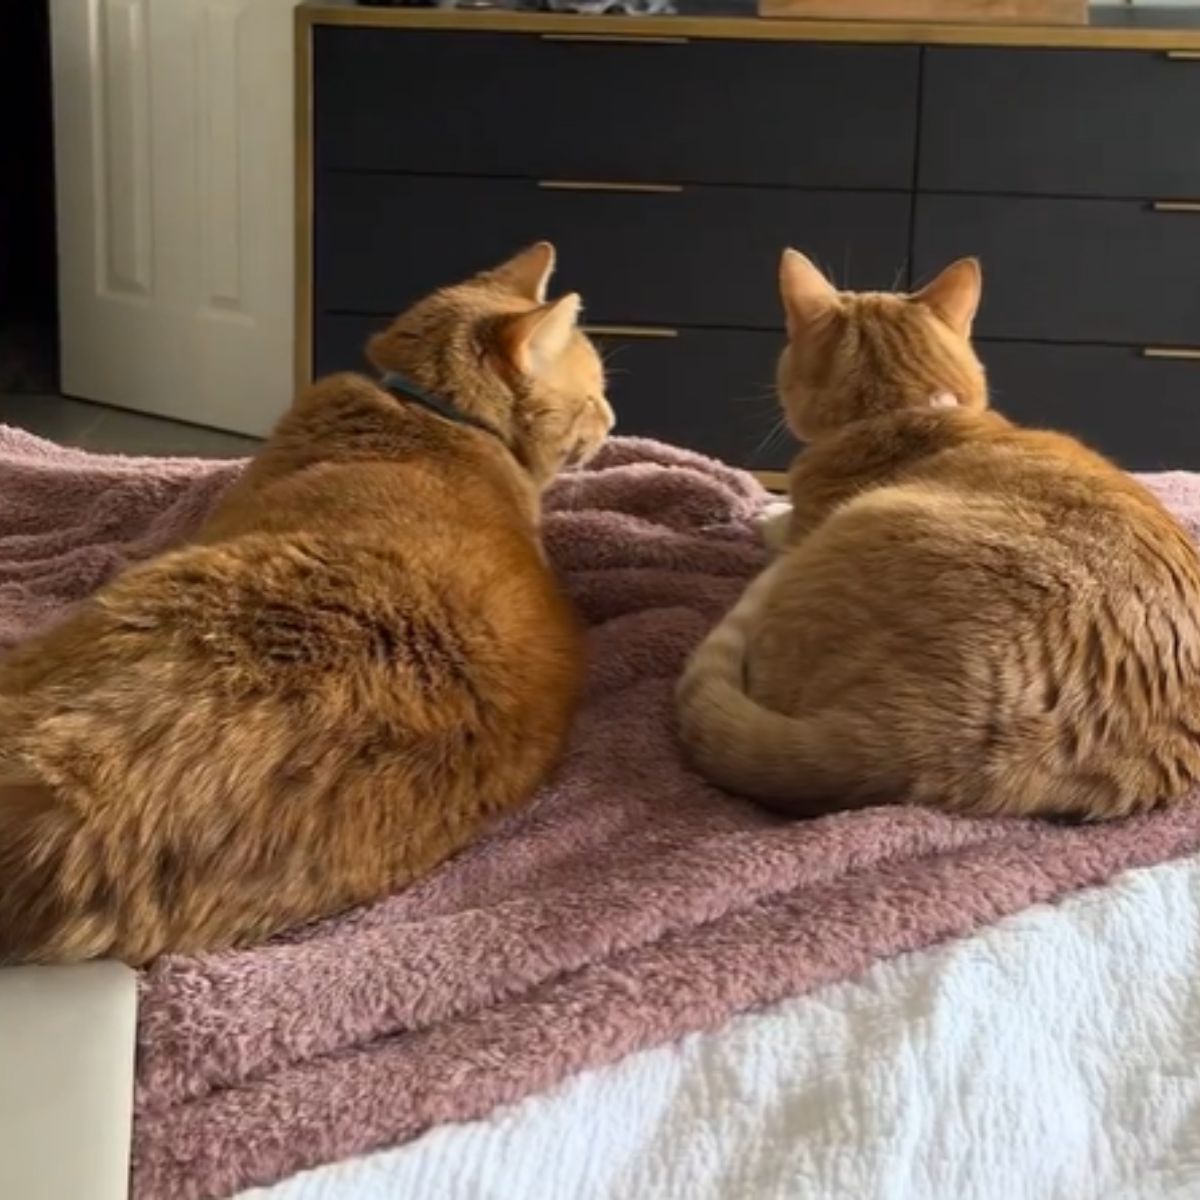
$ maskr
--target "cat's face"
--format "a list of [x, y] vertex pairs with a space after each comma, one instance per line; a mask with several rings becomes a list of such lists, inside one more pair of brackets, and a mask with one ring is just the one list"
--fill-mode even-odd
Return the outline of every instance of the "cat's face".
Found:
[[981, 273], [977, 260], [965, 258], [951, 265], [928, 286], [914, 294], [838, 292], [810, 260], [793, 250], [785, 251], [780, 265], [780, 287], [790, 340], [778, 365], [777, 382], [782, 407], [793, 434], [809, 442], [855, 421], [902, 409], [957, 407], [978, 411], [988, 405], [984, 370], [970, 344], [971, 327], [981, 294]]
[[543, 241], [494, 269], [436, 293], [415, 305], [369, 343], [367, 356], [378, 369], [399, 371], [501, 431], [520, 461], [539, 482], [545, 482], [562, 467], [586, 461], [598, 450], [616, 420], [606, 397], [603, 366], [595, 347], [577, 325], [582, 301], [575, 293], [547, 303], [546, 288], [555, 264], [555, 250]]

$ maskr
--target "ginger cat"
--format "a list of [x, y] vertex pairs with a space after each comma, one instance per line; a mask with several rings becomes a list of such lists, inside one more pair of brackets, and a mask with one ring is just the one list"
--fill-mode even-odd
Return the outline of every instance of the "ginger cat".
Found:
[[974, 814], [1054, 814], [1093, 819], [1125, 816], [1186, 793], [1200, 778], [1200, 557], [1187, 535], [1144, 487], [1069, 436], [1018, 428], [989, 409], [984, 373], [968, 339], [982, 288], [978, 262], [960, 260], [915, 296], [839, 293], [806, 258], [788, 250], [781, 265], [781, 288], [790, 340], [779, 364], [778, 385], [789, 426], [809, 447], [794, 461], [780, 554], [696, 652], [678, 688], [681, 738], [700, 770], [715, 782], [795, 816], [886, 802], [909, 802]]
[[351, 373], [324, 379], [302, 393], [261, 452], [191, 544], [121, 574], [64, 622], [0, 661], [0, 961], [65, 961], [108, 955], [139, 965], [166, 951], [195, 952], [241, 944], [382, 896], [420, 877], [474, 838], [493, 818], [524, 803], [558, 762], [585, 670], [582, 630], [543, 556], [539, 538], [539, 492], [561, 467], [594, 453], [613, 423], [598, 355], [577, 327], [579, 297], [544, 302], [554, 249], [542, 242], [498, 269], [421, 301], [369, 344], [369, 355], [388, 387]]

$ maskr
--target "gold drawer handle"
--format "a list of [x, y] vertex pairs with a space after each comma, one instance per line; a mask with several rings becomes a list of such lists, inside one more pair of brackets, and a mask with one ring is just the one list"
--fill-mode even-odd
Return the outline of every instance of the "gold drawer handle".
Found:
[[676, 339], [679, 335], [679, 330], [665, 327], [626, 325], [585, 325], [582, 330], [589, 335], [599, 337], [613, 337], [651, 339]]
[[684, 190], [683, 185], [651, 183], [639, 183], [629, 182], [549, 179], [537, 181], [538, 189], [553, 191], [659, 194], [681, 194]]
[[1200, 50], [1173, 50], [1165, 52], [1166, 59], [1174, 61], [1200, 61]]
[[1200, 213], [1200, 201], [1165, 201], [1161, 200], [1152, 202], [1152, 209], [1157, 212], [1172, 213]]
[[1147, 347], [1142, 350], [1143, 357], [1151, 359], [1200, 361], [1200, 348], [1168, 347]]
[[690, 39], [686, 37], [672, 36], [607, 35], [603, 34], [589, 35], [581, 34], [540, 34], [541, 40], [554, 43], [656, 45], [684, 45], [689, 43]]

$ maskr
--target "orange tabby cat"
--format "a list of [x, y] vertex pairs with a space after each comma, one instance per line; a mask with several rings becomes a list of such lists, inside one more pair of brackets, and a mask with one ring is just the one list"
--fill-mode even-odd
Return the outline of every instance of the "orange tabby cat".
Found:
[[1068, 435], [1019, 429], [987, 409], [986, 378], [968, 340], [982, 285], [976, 261], [958, 261], [916, 296], [838, 293], [804, 256], [788, 251], [780, 277], [790, 340], [779, 366], [779, 390], [790, 426], [808, 445], [790, 471], [791, 502], [779, 556], [697, 651], [678, 689], [682, 738], [701, 771], [720, 784], [798, 816], [880, 802], [907, 801], [971, 813], [1120, 817], [1182, 794], [1200, 779], [1200, 557], [1187, 536], [1149, 491]]
[[105, 955], [140, 964], [165, 951], [200, 951], [245, 942], [382, 896], [421, 876], [476, 836], [492, 818], [525, 802], [560, 756], [580, 685], [585, 651], [575, 617], [541, 554], [538, 493], [560, 468], [595, 451], [613, 423], [596, 351], [577, 328], [578, 296], [544, 303], [554, 250], [543, 242], [497, 270], [426, 298], [370, 343], [369, 355], [376, 367], [402, 373], [385, 387], [349, 373], [309, 387], [191, 545], [125, 572], [65, 622], [0, 662], [0, 961], [62, 961]]

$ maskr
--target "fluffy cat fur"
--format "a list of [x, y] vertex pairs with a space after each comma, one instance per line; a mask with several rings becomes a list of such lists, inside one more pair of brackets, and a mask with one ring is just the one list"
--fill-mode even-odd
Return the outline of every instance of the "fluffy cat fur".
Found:
[[1186, 534], [1146, 489], [1070, 436], [1016, 427], [989, 409], [984, 373], [968, 339], [982, 284], [978, 263], [963, 259], [914, 296], [838, 293], [806, 258], [789, 250], [780, 269], [789, 340], [777, 376], [788, 424], [808, 445], [789, 472], [791, 509], [768, 524], [781, 552], [694, 655], [678, 688], [681, 738], [700, 770], [714, 781], [793, 815], [902, 800], [976, 814], [1057, 814], [1092, 819], [1124, 816], [1187, 792], [1200, 774], [1200, 558]]
[[0, 961], [59, 962], [109, 955], [139, 965], [166, 951], [195, 952], [236, 945], [381, 897], [421, 876], [474, 838], [493, 818], [524, 803], [557, 763], [575, 707], [585, 660], [580, 628], [541, 552], [539, 492], [560, 468], [595, 451], [613, 424], [597, 353], [577, 327], [578, 296], [544, 302], [554, 251], [543, 242], [498, 269], [426, 298], [370, 342], [368, 357], [491, 426], [496, 436], [409, 403], [355, 373], [325, 378], [300, 395], [264, 448], [191, 544], [124, 572], [61, 624], [0, 662]]

